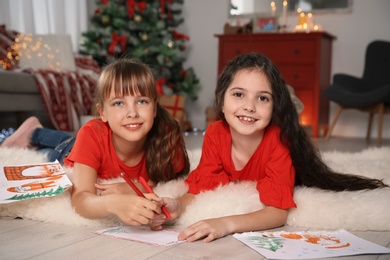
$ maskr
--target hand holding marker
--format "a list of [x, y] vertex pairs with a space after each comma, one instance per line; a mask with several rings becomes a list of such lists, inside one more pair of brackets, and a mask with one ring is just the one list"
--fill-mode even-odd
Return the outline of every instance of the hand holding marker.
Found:
[[[121, 173], [121, 175], [129, 185], [137, 194], [138, 196], [146, 198], [144, 195], [132, 181], [128, 176], [123, 173]], [[147, 183], [143, 177], [139, 177], [139, 180], [140, 182], [147, 192], [154, 194], [153, 190], [152, 189]], [[166, 206], [162, 206], [161, 209], [167, 218], [171, 220], [172, 219], [168, 211], [165, 207]]]
[[[140, 176], [139, 179], [140, 182], [147, 192], [154, 194], [155, 194], [152, 188], [150, 187], [142, 176]], [[172, 219], [168, 211], [165, 206], [162, 206], [161, 209], [167, 218], [171, 220]]]

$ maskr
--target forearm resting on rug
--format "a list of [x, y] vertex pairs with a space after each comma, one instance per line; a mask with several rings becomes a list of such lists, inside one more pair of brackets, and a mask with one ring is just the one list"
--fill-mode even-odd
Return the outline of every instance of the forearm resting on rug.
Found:
[[229, 233], [237, 233], [251, 231], [262, 230], [274, 228], [281, 226], [283, 226], [286, 222], [288, 214], [288, 210], [285, 210], [270, 206], [267, 206], [262, 209], [254, 212], [241, 215], [235, 215], [228, 217], [229, 221], [228, 220], [229, 226]]
[[[113, 215], [119, 218], [125, 223], [131, 225], [138, 225], [147, 224], [150, 219], [154, 217], [155, 212], [160, 213], [161, 211], [160, 207], [156, 203], [152, 201], [153, 198], [148, 199], [129, 193], [113, 193], [109, 192], [103, 196], [101, 192], [99, 197], [97, 193], [96, 185], [97, 179], [97, 174], [96, 170], [86, 165], [79, 163], [74, 163], [72, 179], [73, 184], [71, 198], [72, 205], [77, 213], [86, 218], [95, 219], [113, 216]], [[158, 199], [156, 195], [150, 194], [149, 197], [153, 196], [156, 202]]]
[[86, 218], [94, 219], [107, 217], [115, 215], [122, 221], [127, 224], [136, 226], [148, 224], [151, 219], [157, 214], [161, 214], [161, 205], [155, 202], [162, 199], [159, 199], [155, 194], [148, 194], [146, 198], [141, 197], [133, 194], [111, 194], [100, 196], [85, 191], [72, 195], [72, 203], [77, 213]]
[[285, 224], [289, 210], [284, 210], [269, 206], [267, 206], [260, 210], [250, 213], [239, 215], [233, 215], [224, 217], [201, 220], [191, 225], [182, 231], [178, 236], [179, 240], [186, 240], [190, 242], [201, 239], [205, 242], [210, 242], [216, 239], [221, 238], [229, 234], [261, 230], [273, 228], [281, 226]]
[[105, 217], [113, 214], [112, 210], [108, 210], [114, 206], [109, 205], [114, 198], [111, 196], [98, 196], [95, 184], [97, 181], [97, 174], [96, 170], [86, 165], [75, 162], [73, 169], [73, 174], [71, 179], [73, 183], [71, 198], [71, 203], [77, 213], [84, 217], [92, 219]]
[[72, 205], [77, 213], [84, 217], [91, 219], [94, 219], [106, 217], [112, 215], [114, 210], [113, 209], [114, 205], [110, 205], [111, 201], [115, 199], [114, 195], [98, 196], [89, 192], [85, 191], [80, 191], [82, 192], [72, 193], [71, 200]]

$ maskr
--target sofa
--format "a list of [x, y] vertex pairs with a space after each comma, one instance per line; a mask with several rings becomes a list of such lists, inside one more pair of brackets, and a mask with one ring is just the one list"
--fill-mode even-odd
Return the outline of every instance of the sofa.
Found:
[[15, 40], [19, 33], [13, 30], [7, 29], [5, 25], [0, 25], [0, 119], [0, 128], [16, 127], [27, 117], [31, 115], [36, 115], [45, 123], [49, 122], [46, 112], [35, 81], [34, 77], [28, 73], [18, 72], [9, 61], [8, 53]]
[[44, 106], [40, 95], [38, 91], [36, 83], [33, 75], [21, 72], [9, 71], [5, 71], [0, 70], [0, 112], [18, 112], [29, 111], [44, 110]]
[[100, 68], [92, 57], [74, 54], [70, 35], [47, 34], [43, 35], [19, 33], [15, 31], [7, 29], [5, 25], [0, 25], [0, 117], [0, 128], [17, 127], [29, 116], [33, 115], [38, 117], [43, 125], [60, 130], [75, 132], [80, 128], [80, 117], [90, 113], [93, 95], [97, 80], [100, 74]]
[[37, 116], [45, 127], [50, 127], [55, 129], [73, 132], [79, 131], [80, 123], [80, 117], [84, 115], [89, 115], [93, 100], [95, 86], [100, 73], [100, 68], [97, 64], [91, 57], [75, 55], [75, 70], [59, 71], [47, 69], [34, 69], [30, 68], [9, 70], [0, 70], [0, 114], [2, 119], [0, 123], [0, 128], [13, 127], [18, 127], [27, 117], [32, 115]]
[[80, 116], [89, 114], [96, 82], [100, 73], [100, 69], [95, 61], [90, 57], [81, 56], [75, 55], [76, 66], [76, 70], [72, 71], [36, 70], [29, 68], [28, 69], [0, 70], [0, 115], [2, 120], [0, 120], [0, 128], [17, 127], [28, 117], [32, 115], [37, 116], [44, 126], [61, 130], [74, 132], [78, 130], [80, 126]]
[[45, 107], [40, 94], [35, 80], [33, 75], [27, 73], [14, 71], [0, 70], [0, 115], [2, 120], [0, 120], [0, 128], [17, 127], [29, 116], [34, 115], [38, 117], [45, 126], [51, 127], [51, 124], [46, 112]]

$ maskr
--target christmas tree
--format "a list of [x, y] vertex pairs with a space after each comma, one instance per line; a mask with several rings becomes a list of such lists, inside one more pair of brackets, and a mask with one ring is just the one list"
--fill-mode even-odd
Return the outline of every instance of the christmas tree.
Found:
[[97, 8], [91, 20], [94, 28], [82, 34], [80, 50], [82, 54], [92, 55], [100, 64], [105, 63], [109, 58], [128, 57], [135, 58], [147, 64], [153, 69], [156, 79], [159, 94], [177, 94], [184, 95], [192, 100], [196, 100], [200, 86], [199, 81], [192, 68], [184, 69], [182, 64], [185, 60], [184, 53], [189, 37], [174, 30], [185, 20], [181, 17], [181, 6], [184, 0], [96, 0]]

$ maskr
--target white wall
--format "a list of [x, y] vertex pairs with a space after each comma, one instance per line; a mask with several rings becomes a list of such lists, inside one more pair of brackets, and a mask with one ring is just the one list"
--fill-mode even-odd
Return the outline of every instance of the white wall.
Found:
[[[179, 31], [186, 34], [190, 37], [186, 51], [187, 55], [186, 67], [193, 67], [202, 84], [202, 90], [199, 95], [199, 99], [194, 102], [190, 101], [186, 102], [186, 110], [193, 127], [205, 128], [205, 110], [207, 106], [212, 105], [217, 78], [218, 42], [214, 34], [223, 34], [223, 27], [229, 18], [228, 12], [229, 0], [185, 0], [183, 10], [184, 24], [180, 26]], [[364, 56], [365, 48], [369, 42], [375, 39], [381, 39], [390, 41], [390, 0], [353, 0], [352, 13], [327, 13], [315, 14], [314, 22], [323, 26], [324, 30], [338, 38], [333, 42], [332, 73], [347, 73], [359, 77], [363, 74]], [[364, 137], [366, 133], [368, 114], [350, 110], [342, 113], [332, 135], [352, 137]], [[390, 115], [385, 115], [383, 137], [390, 138]], [[291, 31], [298, 21], [296, 14], [289, 14], [287, 22]], [[89, 13], [93, 14], [95, 0], [87, 0], [89, 4]], [[372, 132], [372, 137], [376, 137], [377, 130], [375, 117]], [[330, 121], [333, 117], [335, 105], [331, 102]]]
[[87, 24], [88, 18], [86, 14], [88, 13], [86, 0], [11, 0], [0, 0], [0, 24], [5, 24], [7, 28], [22, 33], [43, 34], [67, 34], [71, 35], [72, 46], [74, 52], [78, 52], [81, 33], [87, 30]]
[[213, 35], [223, 33], [223, 27], [228, 18], [228, 0], [215, 0], [211, 1], [205, 0], [185, 0], [183, 10], [184, 24], [177, 30], [186, 34], [191, 38], [187, 45], [188, 53], [187, 60], [184, 67], [192, 66], [200, 80], [202, 88], [197, 101], [186, 101], [186, 110], [189, 121], [191, 121], [193, 127], [201, 128], [205, 128], [206, 120], [205, 113], [206, 107], [212, 105], [217, 78], [218, 54], [218, 43], [217, 38]]
[[[223, 33], [223, 27], [228, 18], [228, 0], [185, 0], [183, 9], [185, 21], [179, 31], [189, 35], [187, 66], [192, 66], [200, 79], [203, 88], [197, 102], [187, 102], [186, 109], [189, 119], [194, 127], [205, 128], [205, 110], [207, 106], [212, 104], [217, 77], [218, 42], [214, 35]], [[314, 21], [322, 26], [329, 33], [337, 37], [333, 44], [332, 67], [332, 74], [342, 72], [361, 77], [363, 70], [364, 54], [367, 44], [374, 39], [381, 39], [390, 41], [390, 0], [353, 0], [352, 13], [336, 13], [318, 14], [314, 16]], [[355, 137], [365, 137], [368, 115], [357, 111], [350, 110], [342, 113], [332, 135]], [[383, 138], [390, 138], [390, 114], [384, 117]], [[289, 15], [288, 24], [291, 30], [296, 24], [298, 18], [294, 15]], [[372, 137], [376, 137], [376, 117], [372, 131]], [[332, 119], [335, 107], [331, 104], [330, 120]]]

